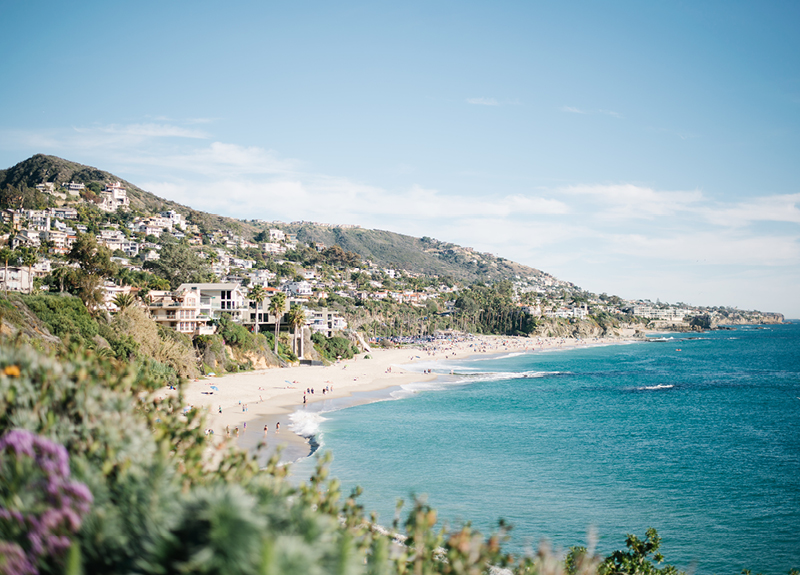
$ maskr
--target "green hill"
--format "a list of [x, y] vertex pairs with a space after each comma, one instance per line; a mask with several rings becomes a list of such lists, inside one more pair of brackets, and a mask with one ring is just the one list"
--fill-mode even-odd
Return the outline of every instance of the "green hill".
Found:
[[[389, 267], [429, 275], [447, 276], [468, 282], [479, 281], [491, 282], [518, 277], [525, 278], [547, 276], [544, 272], [488, 253], [481, 253], [453, 244], [426, 237], [418, 238], [389, 231], [325, 226], [308, 223], [267, 223], [262, 220], [238, 220], [200, 211], [157, 196], [111, 173], [54, 156], [39, 154], [0, 172], [0, 191], [10, 187], [32, 191], [38, 183], [53, 182], [58, 186], [73, 182], [88, 184], [95, 182], [103, 184], [120, 181], [128, 191], [133, 209], [146, 213], [173, 210], [180, 212], [206, 232], [214, 230], [230, 231], [251, 240], [260, 232], [275, 227], [296, 234], [300, 242], [321, 242], [328, 246], [339, 245], [342, 249], [356, 253], [382, 267]], [[11, 207], [7, 198], [1, 208]]]

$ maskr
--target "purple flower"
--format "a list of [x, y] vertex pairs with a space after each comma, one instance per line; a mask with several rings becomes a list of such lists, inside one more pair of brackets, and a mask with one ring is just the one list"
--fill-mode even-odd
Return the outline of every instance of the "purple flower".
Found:
[[[37, 573], [36, 565], [45, 557], [60, 556], [71, 546], [71, 538], [80, 528], [82, 517], [89, 512], [93, 497], [86, 485], [68, 480], [70, 475], [68, 453], [63, 446], [25, 430], [12, 430], [0, 439], [0, 475], [8, 479], [8, 484], [17, 487], [17, 493], [25, 492], [27, 496], [22, 500], [28, 502], [20, 508], [11, 508], [21, 500], [14, 495], [6, 501], [0, 500], [0, 522], [4, 527], [4, 531], [17, 534], [16, 541], [0, 543], [0, 574], [24, 575]], [[35, 495], [34, 502], [30, 504], [31, 494]], [[3, 562], [6, 555], [12, 558]]]
[[38, 571], [28, 559], [20, 546], [14, 543], [0, 541], [0, 575], [35, 575]]

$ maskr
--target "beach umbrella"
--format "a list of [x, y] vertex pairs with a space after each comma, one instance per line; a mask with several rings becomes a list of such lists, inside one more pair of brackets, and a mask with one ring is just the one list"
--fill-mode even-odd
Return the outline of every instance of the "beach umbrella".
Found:
[[211, 386], [211, 390], [212, 389], [216, 391], [219, 391], [219, 388], [216, 386]]

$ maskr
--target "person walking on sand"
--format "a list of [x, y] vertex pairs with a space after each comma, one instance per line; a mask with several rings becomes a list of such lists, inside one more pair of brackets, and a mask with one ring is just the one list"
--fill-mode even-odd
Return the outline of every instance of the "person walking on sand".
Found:
[[264, 436], [266, 437], [268, 433], [268, 425], [265, 424], [264, 429]]
[[280, 422], [277, 422], [276, 425], [276, 432], [277, 434], [280, 430]]

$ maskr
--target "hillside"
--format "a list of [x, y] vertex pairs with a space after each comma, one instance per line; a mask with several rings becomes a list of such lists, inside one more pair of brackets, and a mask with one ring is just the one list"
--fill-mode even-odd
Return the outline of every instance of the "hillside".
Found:
[[[468, 248], [430, 238], [417, 238], [388, 231], [326, 226], [306, 222], [287, 224], [257, 220], [242, 221], [200, 211], [157, 196], [109, 172], [53, 156], [38, 154], [28, 159], [0, 172], [0, 191], [10, 185], [17, 189], [32, 188], [43, 182], [53, 182], [59, 185], [74, 182], [88, 184], [95, 181], [101, 184], [119, 181], [127, 188], [133, 209], [145, 212], [157, 212], [165, 210], [177, 210], [205, 231], [215, 230], [230, 231], [251, 241], [259, 232], [276, 227], [295, 234], [300, 242], [321, 242], [328, 246], [337, 245], [375, 263], [381, 267], [390, 267], [427, 275], [449, 276], [456, 280], [469, 282], [480, 281], [491, 282], [518, 277], [537, 278], [549, 275], [539, 270], [489, 254], [476, 252]], [[572, 285], [564, 282], [564, 287]]]
[[145, 212], [158, 212], [166, 210], [175, 210], [189, 217], [197, 224], [212, 229], [233, 229], [245, 233], [252, 232], [249, 226], [237, 220], [200, 211], [157, 196], [144, 190], [120, 177], [100, 169], [49, 155], [37, 154], [7, 169], [0, 170], [0, 190], [10, 186], [20, 189], [33, 188], [39, 183], [50, 182], [61, 185], [71, 182], [88, 184], [94, 182], [105, 184], [120, 181], [128, 191], [133, 209]]

